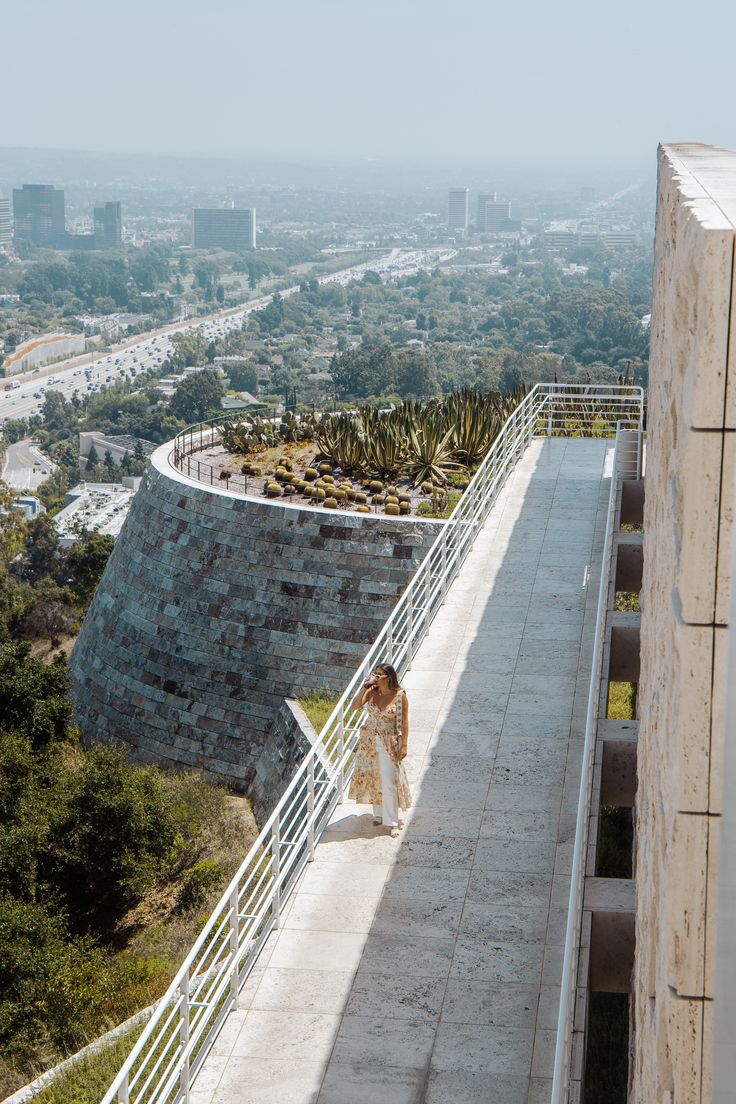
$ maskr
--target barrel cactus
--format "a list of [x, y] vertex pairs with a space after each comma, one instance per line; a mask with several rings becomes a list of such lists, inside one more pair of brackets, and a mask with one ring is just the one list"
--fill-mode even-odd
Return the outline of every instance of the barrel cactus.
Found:
[[332, 509], [336, 509], [338, 505], [337, 498], [330, 496], [326, 497], [323, 504], [325, 508]]
[[318, 465], [318, 472], [321, 474], [332, 474], [332, 467], [329, 462], [324, 461]]
[[384, 496], [381, 494], [374, 494], [371, 501], [375, 505], [379, 505], [383, 504], [384, 500]]
[[369, 488], [371, 492], [375, 494], [383, 492], [383, 485], [381, 481], [377, 480], [371, 480], [369, 484]]
[[371, 514], [371, 508], [366, 504], [362, 503], [356, 506], [356, 512], [367, 514]]
[[363, 491], [354, 492], [354, 500], [357, 504], [361, 505], [365, 505], [367, 502], [367, 496]]
[[411, 503], [408, 501], [399, 501], [399, 510], [402, 515], [406, 515], [411, 513]]
[[266, 493], [269, 498], [273, 498], [281, 496], [282, 492], [281, 488], [278, 483], [274, 482], [267, 483]]
[[316, 480], [318, 476], [318, 472], [315, 468], [311, 467], [306, 467], [304, 474], [305, 479], [311, 482]]
[[385, 513], [390, 516], [400, 516], [400, 509], [398, 503], [388, 503], [385, 507]]

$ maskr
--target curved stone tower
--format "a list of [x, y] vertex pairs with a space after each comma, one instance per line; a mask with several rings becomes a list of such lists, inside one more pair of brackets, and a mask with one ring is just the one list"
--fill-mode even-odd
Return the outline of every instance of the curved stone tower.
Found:
[[128, 745], [138, 757], [179, 766], [196, 766], [250, 790], [256, 773], [277, 783], [290, 768], [276, 739], [269, 759], [269, 733], [285, 698], [314, 688], [341, 691], [437, 534], [442, 523], [328, 511], [267, 501], [204, 485], [181, 474], [170, 465], [170, 443], [155, 451], [86, 617], [70, 661], [73, 699], [85, 738]]

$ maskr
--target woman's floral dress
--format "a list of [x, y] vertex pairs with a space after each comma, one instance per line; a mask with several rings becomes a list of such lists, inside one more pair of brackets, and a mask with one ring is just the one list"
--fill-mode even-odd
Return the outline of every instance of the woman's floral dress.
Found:
[[357, 803], [378, 805], [382, 803], [382, 790], [376, 740], [380, 740], [396, 770], [398, 805], [401, 810], [410, 809], [412, 802], [410, 788], [403, 764], [398, 758], [402, 741], [402, 710], [403, 692], [399, 691], [395, 699], [383, 711], [371, 701], [364, 706], [368, 715], [362, 727], [356, 755], [355, 767], [348, 797]]

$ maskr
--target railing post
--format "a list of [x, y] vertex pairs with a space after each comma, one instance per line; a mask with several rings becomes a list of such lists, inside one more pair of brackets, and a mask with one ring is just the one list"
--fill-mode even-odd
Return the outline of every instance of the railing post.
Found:
[[388, 625], [387, 636], [387, 654], [389, 663], [393, 664], [393, 623], [391, 620]]
[[315, 796], [314, 761], [315, 759], [314, 752], [311, 751], [308, 769], [308, 782], [307, 805], [308, 827], [308, 861], [313, 861], [315, 852], [315, 833], [314, 818]]
[[551, 437], [552, 433], [552, 415], [551, 394], [548, 397], [548, 403], [547, 407], [548, 411], [547, 424], [547, 438]]
[[344, 798], [344, 756], [345, 750], [344, 727], [344, 706], [341, 704], [338, 720], [338, 768], [337, 791], [337, 802], [342, 805]]
[[117, 1092], [117, 1104], [129, 1104], [129, 1074], [126, 1072], [120, 1085]]
[[238, 991], [238, 971], [236, 962], [237, 958], [239, 937], [239, 911], [238, 890], [236, 886], [231, 895], [230, 900], [229, 946], [232, 968], [230, 980], [230, 994], [233, 1005], [237, 1001]]
[[[446, 535], [442, 545], [441, 562], [441, 600], [444, 604], [447, 592], [447, 541]], [[447, 532], [445, 529], [445, 536]]]
[[272, 859], [272, 873], [274, 880], [274, 897], [272, 905], [272, 915], [274, 922], [274, 927], [278, 928], [280, 925], [280, 899], [281, 891], [279, 883], [280, 875], [280, 815], [278, 812], [275, 817], [272, 832], [272, 841], [271, 845]]
[[414, 600], [414, 590], [412, 586], [409, 592], [407, 604], [407, 655], [408, 665], [412, 666], [414, 649], [413, 624]]
[[[187, 969], [180, 985], [180, 996], [181, 1000], [179, 1022], [179, 1030], [182, 1053], [187, 1048], [189, 1041], [189, 973]], [[180, 1094], [184, 1104], [188, 1104], [189, 1100], [190, 1078], [190, 1064], [188, 1053], [182, 1063], [180, 1074]]]

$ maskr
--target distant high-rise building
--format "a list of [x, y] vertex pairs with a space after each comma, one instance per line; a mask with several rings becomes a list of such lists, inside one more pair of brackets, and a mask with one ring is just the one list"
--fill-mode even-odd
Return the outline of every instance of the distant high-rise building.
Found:
[[506, 228], [505, 224], [510, 220], [510, 201], [500, 201], [496, 199], [485, 203], [485, 228], [486, 232], [498, 231]]
[[100, 249], [119, 249], [122, 244], [122, 222], [121, 203], [117, 201], [97, 201], [94, 207], [94, 228], [95, 248]]
[[12, 240], [12, 224], [10, 210], [10, 203], [9, 199], [0, 197], [0, 249], [7, 249], [11, 246]]
[[65, 236], [65, 208], [64, 191], [50, 185], [32, 184], [24, 184], [22, 189], [13, 189], [13, 210], [15, 237], [19, 240], [27, 240], [39, 245], [53, 246]]
[[477, 200], [477, 230], [482, 233], [486, 228], [486, 204], [495, 202], [497, 197], [494, 191], [489, 193], [479, 193]]
[[448, 225], [450, 229], [459, 229], [466, 230], [468, 226], [469, 202], [469, 188], [450, 188], [448, 192], [449, 207], [448, 208]]
[[256, 248], [256, 208], [244, 209], [227, 208], [219, 209], [195, 208], [193, 212], [193, 248], [218, 248], [235, 252]]

